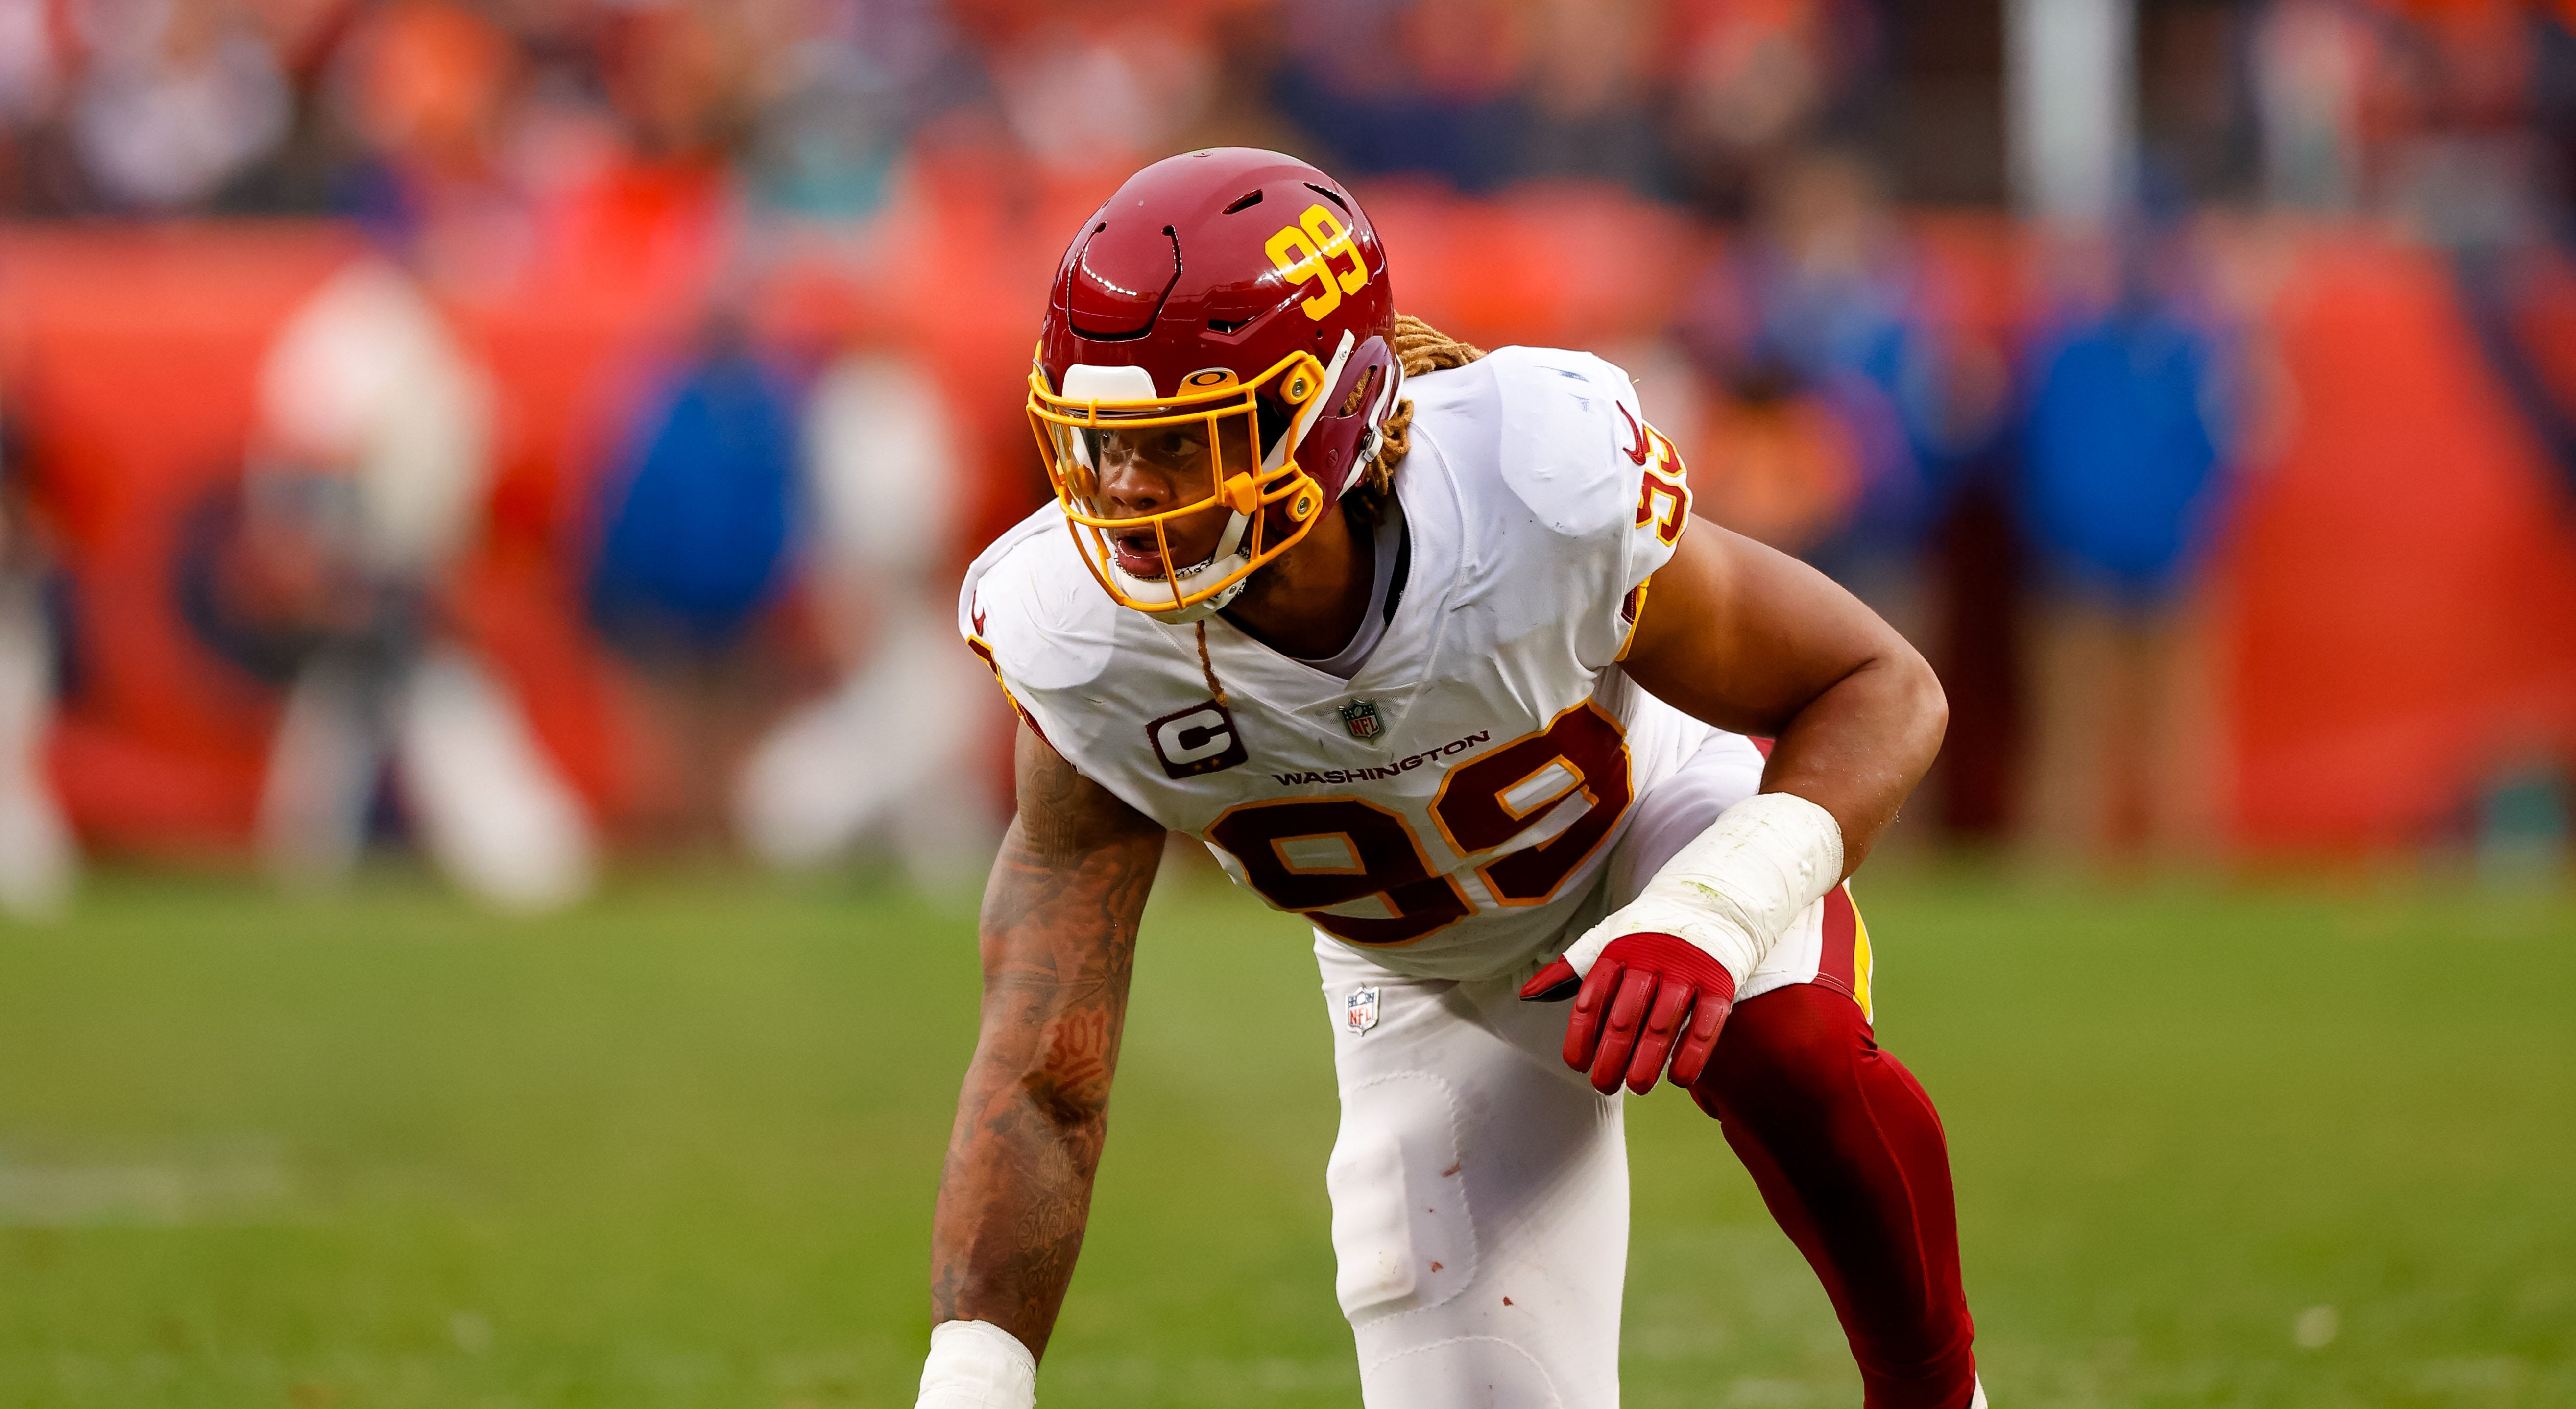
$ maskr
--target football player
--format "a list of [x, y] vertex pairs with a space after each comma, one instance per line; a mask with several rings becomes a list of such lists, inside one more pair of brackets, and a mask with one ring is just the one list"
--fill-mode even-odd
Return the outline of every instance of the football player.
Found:
[[1692, 515], [1686, 471], [1618, 368], [1576, 351], [1468, 348], [1395, 311], [1385, 251], [1355, 199], [1327, 174], [1278, 153], [1191, 152], [1138, 172], [1082, 227], [1058, 269], [1029, 381], [1028, 408], [1058, 499], [994, 543], [967, 572], [960, 625], [1018, 708], [1017, 812], [982, 908], [982, 1025], [947, 1157], [934, 1230], [934, 1327], [922, 1409], [1025, 1409], [1082, 1240], [1121, 1033], [1137, 924], [1169, 828], [1202, 840], [1237, 883], [1313, 923], [1344, 1114], [1328, 1170], [1339, 1301], [1354, 1329], [1370, 1406], [1614, 1406], [1628, 1214], [1621, 1097], [1669, 1077], [1713, 1117], [1833, 1300], [1874, 1409], [1956, 1409], [1980, 1403], [1942, 1129], [1921, 1086], [1872, 1040], [1869, 938], [1842, 885], [1933, 758], [1947, 714], [1935, 676], [1900, 636], [1815, 571]]

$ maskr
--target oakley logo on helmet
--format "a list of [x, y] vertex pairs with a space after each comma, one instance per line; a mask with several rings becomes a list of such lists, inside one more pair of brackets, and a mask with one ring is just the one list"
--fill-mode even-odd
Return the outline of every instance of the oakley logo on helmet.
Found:
[[1220, 771], [1249, 761], [1229, 711], [1213, 699], [1151, 721], [1146, 728], [1157, 757], [1168, 777], [1177, 780]]

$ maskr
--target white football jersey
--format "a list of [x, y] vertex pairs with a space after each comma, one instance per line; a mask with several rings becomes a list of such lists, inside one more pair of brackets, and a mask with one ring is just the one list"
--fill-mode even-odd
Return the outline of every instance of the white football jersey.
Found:
[[1034, 728], [1078, 770], [1163, 825], [1203, 841], [1238, 883], [1397, 971], [1435, 978], [1489, 978], [1532, 964], [1599, 916], [1602, 865], [1645, 787], [1678, 766], [1711, 731], [1641, 691], [1618, 669], [1650, 576], [1669, 559], [1688, 520], [1689, 490], [1671, 444], [1646, 425], [1629, 379], [1613, 365], [1579, 352], [1507, 347], [1465, 367], [1406, 379], [1415, 410], [1408, 454], [1393, 478], [1411, 540], [1409, 574], [1382, 641], [1349, 681], [1282, 655], [1215, 617], [1205, 627], [1217, 698], [1200, 661], [1194, 630], [1116, 605], [1090, 576], [1053, 504], [1016, 526], [976, 559], [961, 590], [961, 628]]

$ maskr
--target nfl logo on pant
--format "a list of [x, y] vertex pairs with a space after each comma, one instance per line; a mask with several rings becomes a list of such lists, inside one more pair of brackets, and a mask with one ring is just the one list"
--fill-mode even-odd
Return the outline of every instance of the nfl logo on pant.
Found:
[[1384, 730], [1377, 702], [1369, 699], [1357, 699], [1339, 706], [1339, 716], [1347, 731], [1353, 738], [1364, 741], [1373, 741], [1379, 738]]
[[1364, 1034], [1377, 1025], [1379, 1014], [1379, 988], [1372, 986], [1354, 989], [1345, 998], [1345, 1022], [1347, 1031], [1354, 1036]]

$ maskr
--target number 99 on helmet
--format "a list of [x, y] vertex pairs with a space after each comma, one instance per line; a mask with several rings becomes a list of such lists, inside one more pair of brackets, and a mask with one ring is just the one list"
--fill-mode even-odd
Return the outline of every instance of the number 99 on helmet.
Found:
[[1074, 237], [1056, 274], [1030, 376], [1027, 409], [1048, 474], [1086, 566], [1115, 601], [1170, 622], [1200, 621], [1233, 600], [1253, 573], [1301, 540], [1374, 455], [1403, 378], [1393, 347], [1394, 314], [1382, 244], [1354, 198], [1321, 170], [1278, 153], [1233, 147], [1189, 153], [1148, 165], [1119, 188]]

